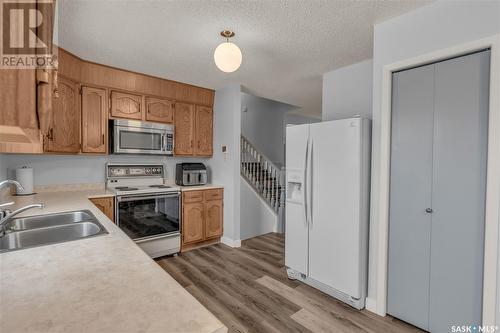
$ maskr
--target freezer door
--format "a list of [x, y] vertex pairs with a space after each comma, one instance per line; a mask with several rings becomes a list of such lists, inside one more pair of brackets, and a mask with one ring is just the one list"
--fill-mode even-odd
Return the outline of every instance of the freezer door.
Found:
[[286, 162], [287, 182], [286, 187], [285, 236], [285, 265], [290, 268], [304, 274], [308, 274], [308, 228], [307, 228], [305, 199], [307, 185], [305, 176], [306, 170], [306, 158], [309, 133], [309, 124], [302, 125], [290, 126], [286, 128]]
[[309, 276], [313, 279], [332, 287], [339, 291], [356, 298], [362, 298], [361, 278], [362, 248], [362, 236], [360, 230], [361, 147], [361, 137], [362, 119], [356, 118], [312, 124], [310, 128], [310, 134], [312, 149], [312, 167], [311, 202], [312, 220], [309, 226]]

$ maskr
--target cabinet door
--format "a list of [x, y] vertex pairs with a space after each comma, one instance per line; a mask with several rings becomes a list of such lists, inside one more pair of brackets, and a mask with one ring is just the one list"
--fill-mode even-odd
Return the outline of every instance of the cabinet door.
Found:
[[208, 107], [200, 106], [196, 106], [196, 156], [213, 156], [213, 112], [212, 108]]
[[91, 198], [90, 201], [100, 210], [112, 221], [115, 222], [114, 219], [114, 198], [112, 197], [104, 197], [102, 198]]
[[205, 222], [205, 238], [207, 239], [219, 237], [222, 235], [223, 227], [223, 207], [222, 200], [216, 200], [212, 201], [205, 202], [206, 217]]
[[152, 121], [166, 123], [173, 123], [173, 102], [165, 99], [154, 98], [150, 97], [146, 97], [146, 121]]
[[59, 77], [58, 84], [59, 95], [53, 99], [53, 104], [51, 122], [49, 129], [47, 145], [46, 150], [50, 152], [57, 152], [76, 153], [80, 151], [80, 118], [79, 97], [78, 84], [63, 77]]
[[113, 91], [111, 93], [111, 116], [113, 117], [140, 120], [142, 119], [142, 97], [143, 96], [119, 92]]
[[187, 204], [183, 204], [183, 211], [182, 232], [183, 244], [198, 242], [204, 240], [204, 220], [205, 216], [204, 205], [203, 203], [189, 203]]
[[36, 85], [35, 70], [27, 69], [2, 69], [0, 72], [0, 125], [15, 126], [23, 128], [38, 129], [36, 103]]
[[181, 103], [175, 103], [175, 115], [174, 119], [175, 123], [174, 150], [175, 155], [193, 155], [194, 153], [193, 145], [195, 125], [194, 112], [194, 105]]
[[82, 152], [87, 153], [106, 153], [107, 149], [107, 124], [106, 91], [107, 90], [87, 87], [82, 87], [82, 100], [81, 104], [82, 108]]

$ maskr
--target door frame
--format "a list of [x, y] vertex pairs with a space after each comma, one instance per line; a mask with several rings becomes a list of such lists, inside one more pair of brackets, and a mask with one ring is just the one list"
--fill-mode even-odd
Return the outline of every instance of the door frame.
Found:
[[431, 63], [489, 48], [491, 49], [490, 64], [490, 85], [488, 131], [487, 170], [486, 189], [485, 226], [483, 293], [483, 325], [494, 325], [496, 317], [497, 295], [498, 265], [500, 210], [500, 34], [432, 52], [384, 66], [382, 76], [382, 98], [380, 122], [381, 126], [380, 149], [380, 166], [379, 173], [374, 175], [380, 180], [380, 188], [375, 194], [379, 197], [377, 221], [378, 241], [376, 259], [376, 303], [371, 308], [378, 314], [384, 317], [387, 313], [387, 292], [389, 224], [391, 128], [392, 101], [392, 76], [393, 72]]

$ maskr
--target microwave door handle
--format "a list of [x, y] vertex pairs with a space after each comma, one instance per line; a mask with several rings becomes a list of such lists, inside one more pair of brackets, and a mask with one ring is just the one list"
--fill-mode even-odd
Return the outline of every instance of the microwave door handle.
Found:
[[161, 134], [161, 149], [162, 151], [166, 151], [167, 149], [166, 140], [166, 136], [165, 134]]

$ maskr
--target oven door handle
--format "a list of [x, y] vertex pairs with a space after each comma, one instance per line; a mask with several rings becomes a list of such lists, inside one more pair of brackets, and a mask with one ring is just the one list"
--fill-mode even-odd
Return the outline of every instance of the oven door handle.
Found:
[[178, 197], [181, 195], [178, 193], [174, 193], [176, 194], [158, 195], [143, 196], [137, 195], [139, 196], [118, 197], [117, 200], [119, 202], [127, 202], [141, 200], [153, 199], [170, 198], [174, 197]]

